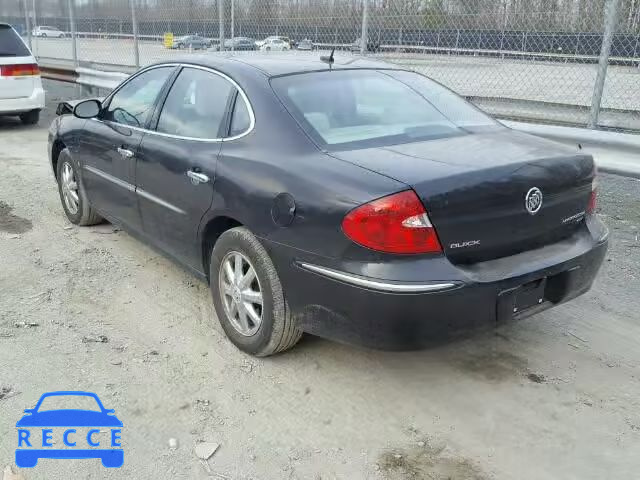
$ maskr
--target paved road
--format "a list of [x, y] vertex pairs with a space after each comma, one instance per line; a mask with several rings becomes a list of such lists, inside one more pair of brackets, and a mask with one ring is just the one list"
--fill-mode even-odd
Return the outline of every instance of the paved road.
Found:
[[[545, 102], [589, 106], [591, 102], [596, 73], [596, 65], [571, 63], [523, 61], [484, 57], [436, 55], [417, 56], [413, 54], [395, 54], [385, 58], [425, 73], [465, 96], [520, 99]], [[632, 67], [611, 66], [605, 87], [603, 107], [640, 111], [640, 69]], [[134, 66], [133, 44], [132, 40], [78, 39], [78, 58], [82, 61]], [[34, 42], [34, 50], [38, 56], [45, 58], [72, 59], [71, 39], [46, 39], [36, 38]], [[140, 42], [140, 57], [142, 65], [173, 58], [186, 52], [165, 49], [160, 42]], [[244, 54], [269, 54], [261, 52], [244, 52]], [[294, 55], [300, 52], [289, 52]]]
[[[258, 361], [237, 351], [225, 338], [212, 310], [209, 288], [155, 251], [107, 224], [89, 228], [71, 227], [63, 215], [45, 153], [46, 128], [26, 128], [10, 118], [0, 122], [0, 276], [0, 466], [13, 463], [17, 419], [47, 390], [76, 389], [94, 391], [124, 422], [125, 466], [109, 473], [110, 478], [161, 479], [404, 479], [507, 480], [636, 478], [640, 467], [640, 254], [640, 182], [615, 176], [601, 176], [600, 210], [612, 231], [610, 251], [593, 291], [571, 303], [490, 333], [420, 352], [392, 353], [363, 350], [309, 337], [288, 354]], [[23, 471], [28, 479], [104, 478], [105, 472], [97, 460], [42, 461], [35, 469]], [[201, 439], [222, 444], [207, 466], [197, 460], [192, 448]], [[170, 438], [177, 439], [177, 449], [169, 449]], [[109, 341], [96, 343], [102, 334]]]

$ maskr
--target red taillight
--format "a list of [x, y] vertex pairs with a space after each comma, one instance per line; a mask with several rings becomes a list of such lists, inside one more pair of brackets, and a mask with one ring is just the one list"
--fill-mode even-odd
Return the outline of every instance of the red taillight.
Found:
[[595, 181], [594, 181], [586, 209], [586, 214], [590, 215], [594, 214], [596, 209], [597, 203], [597, 187]]
[[0, 76], [6, 77], [27, 76], [33, 76], [40, 75], [40, 71], [37, 64], [16, 64], [12, 65], [4, 65], [0, 66]]
[[356, 208], [347, 214], [342, 223], [342, 228], [347, 237], [358, 244], [374, 250], [390, 253], [406, 254], [441, 253], [442, 249], [436, 233], [420, 200], [412, 190], [408, 190], [375, 200]]

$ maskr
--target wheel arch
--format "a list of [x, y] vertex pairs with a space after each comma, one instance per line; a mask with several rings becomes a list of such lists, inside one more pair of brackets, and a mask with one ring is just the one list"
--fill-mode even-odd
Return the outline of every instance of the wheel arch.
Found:
[[52, 145], [51, 159], [51, 163], [53, 170], [54, 176], [57, 181], [57, 166], [60, 153], [66, 148], [67, 148], [63, 141], [57, 138]]
[[228, 230], [243, 225], [240, 221], [230, 216], [224, 215], [220, 215], [209, 219], [204, 225], [202, 229], [201, 242], [202, 267], [208, 281], [210, 281], [209, 274], [209, 266], [212, 248], [223, 233]]

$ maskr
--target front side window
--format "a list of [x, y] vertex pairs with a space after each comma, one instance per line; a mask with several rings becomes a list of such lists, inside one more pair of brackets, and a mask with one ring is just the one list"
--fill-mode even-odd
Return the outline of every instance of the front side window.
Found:
[[114, 94], [102, 118], [106, 120], [130, 126], [139, 127], [144, 127], [148, 119], [148, 116], [153, 108], [160, 92], [166, 81], [174, 69], [174, 67], [162, 67], [149, 70], [137, 76], [126, 84]]
[[285, 105], [305, 130], [321, 144], [334, 148], [360, 148], [398, 144], [466, 134], [465, 127], [479, 123], [496, 125], [493, 120], [469, 105], [464, 100], [423, 76], [407, 71], [407, 79], [393, 71], [355, 70], [317, 72], [280, 77], [272, 80], [272, 86]]
[[221, 137], [221, 129], [225, 116], [229, 97], [234, 87], [230, 82], [221, 76], [208, 71], [186, 67], [179, 75], [171, 89], [164, 104], [157, 126], [157, 131], [163, 133], [185, 137], [203, 139], [216, 139]]

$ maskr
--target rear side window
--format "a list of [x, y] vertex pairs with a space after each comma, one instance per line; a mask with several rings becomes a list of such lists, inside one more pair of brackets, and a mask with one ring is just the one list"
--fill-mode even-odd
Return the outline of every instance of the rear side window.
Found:
[[19, 36], [14, 29], [7, 25], [0, 25], [0, 57], [16, 57], [31, 56], [30, 51]]
[[221, 76], [208, 71], [191, 68], [184, 68], [170, 90], [160, 115], [157, 127], [158, 132], [184, 137], [202, 139], [216, 139], [221, 137], [220, 130], [224, 120], [228, 102], [234, 87], [230, 82]]
[[251, 123], [249, 111], [246, 103], [240, 94], [238, 94], [235, 104], [234, 110], [231, 123], [230, 136], [235, 136], [240, 135], [247, 131], [250, 127], [250, 123]]

